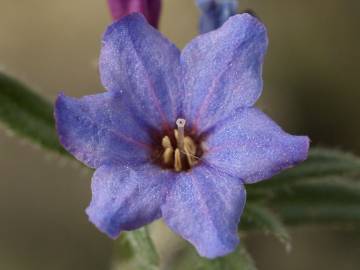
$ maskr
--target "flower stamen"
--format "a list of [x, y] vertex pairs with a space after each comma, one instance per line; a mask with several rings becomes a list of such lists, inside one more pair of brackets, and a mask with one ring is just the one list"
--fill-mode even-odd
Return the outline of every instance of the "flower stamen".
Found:
[[170, 165], [172, 163], [173, 159], [173, 154], [174, 152], [173, 147], [172, 147], [170, 138], [168, 136], [164, 136], [162, 140], [162, 145], [165, 150], [164, 149], [163, 157], [163, 161], [166, 165]]
[[186, 136], [184, 139], [184, 149], [188, 162], [190, 166], [191, 167], [192, 167], [197, 163], [196, 150], [196, 146], [192, 139], [190, 137]]
[[199, 159], [198, 155], [202, 153], [201, 148], [195, 142], [192, 137], [185, 135], [185, 126], [186, 120], [180, 118], [176, 120], [177, 129], [174, 129], [173, 137], [170, 135], [165, 135], [162, 139], [161, 143], [162, 147], [162, 157], [163, 167], [171, 168], [177, 172], [190, 169], [198, 163]]
[[180, 171], [182, 170], [182, 166], [181, 155], [179, 150], [178, 147], [175, 151], [175, 156], [174, 167], [175, 171], [179, 172]]

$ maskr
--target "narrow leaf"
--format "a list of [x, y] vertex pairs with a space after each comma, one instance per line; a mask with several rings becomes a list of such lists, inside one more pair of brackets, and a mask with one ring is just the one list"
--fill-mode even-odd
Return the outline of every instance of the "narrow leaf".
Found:
[[358, 203], [354, 204], [321, 203], [315, 203], [317, 204], [309, 203], [290, 203], [286, 205], [282, 205], [277, 207], [277, 212], [282, 218], [287, 225], [296, 225], [317, 224], [335, 227], [344, 228], [359, 228], [360, 222], [360, 208]]
[[270, 201], [274, 204], [278, 205], [282, 203], [285, 204], [296, 202], [314, 203], [318, 202], [322, 203], [331, 202], [339, 204], [358, 203], [360, 204], [360, 182], [354, 180], [347, 177], [322, 177], [324, 178], [308, 179], [304, 179], [304, 181], [298, 181], [291, 185], [285, 187], [274, 189], [274, 194]]
[[11, 129], [15, 133], [28, 139], [48, 149], [62, 154], [66, 153], [58, 141], [55, 128], [52, 105], [50, 103], [23, 84], [5, 74], [0, 74], [0, 120], [4, 123], [7, 128]]
[[154, 245], [150, 237], [147, 227], [143, 227], [143, 228], [133, 231], [125, 233], [128, 240], [134, 253], [136, 262], [139, 268], [137, 269], [148, 270], [154, 270], [158, 269], [159, 262], [159, 258]]
[[348, 177], [321, 177], [323, 178], [305, 179], [300, 179], [288, 185], [282, 185], [272, 188], [270, 193], [263, 194], [264, 203], [276, 212], [287, 225], [323, 224], [329, 226], [360, 226], [360, 182]]
[[285, 189], [279, 189], [274, 193], [277, 195], [267, 202], [271, 207], [275, 209], [286, 223], [294, 225], [307, 224], [319, 224], [348, 226], [360, 226], [360, 183], [351, 179], [343, 177], [337, 178], [323, 178], [298, 182], [290, 187]]
[[311, 178], [331, 176], [356, 175], [360, 175], [360, 158], [348, 153], [337, 150], [333, 150], [321, 148], [315, 148], [310, 151], [309, 158], [303, 163], [295, 167], [285, 171], [275, 176], [271, 179], [252, 185], [248, 185], [247, 190], [255, 196], [257, 192], [265, 192], [281, 186], [287, 186], [292, 184], [296, 181]]
[[262, 231], [268, 234], [274, 235], [280, 242], [284, 244], [287, 251], [291, 250], [291, 241], [290, 236], [285, 226], [280, 218], [272, 211], [264, 206], [248, 203], [245, 209], [245, 211], [240, 225], [241, 229], [257, 229]]

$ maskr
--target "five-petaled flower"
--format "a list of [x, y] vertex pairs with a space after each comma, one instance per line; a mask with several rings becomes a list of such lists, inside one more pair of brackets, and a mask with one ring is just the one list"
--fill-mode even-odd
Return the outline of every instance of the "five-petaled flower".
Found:
[[224, 255], [234, 250], [239, 241], [237, 232], [246, 197], [244, 184], [250, 184], [265, 179], [306, 159], [310, 140], [304, 136], [293, 136], [286, 133], [258, 109], [253, 107], [262, 90], [262, 64], [267, 45], [266, 29], [260, 21], [248, 14], [233, 16], [219, 29], [197, 37], [186, 46], [181, 52], [138, 14], [132, 14], [110, 26], [104, 36], [100, 59], [101, 80], [107, 92], [78, 99], [59, 95], [55, 110], [58, 134], [64, 147], [78, 159], [88, 166], [96, 169], [92, 181], [92, 201], [86, 211], [91, 222], [110, 237], [115, 238], [124, 230], [134, 230], [161, 217], [171, 229], [193, 244], [201, 255], [210, 258]]

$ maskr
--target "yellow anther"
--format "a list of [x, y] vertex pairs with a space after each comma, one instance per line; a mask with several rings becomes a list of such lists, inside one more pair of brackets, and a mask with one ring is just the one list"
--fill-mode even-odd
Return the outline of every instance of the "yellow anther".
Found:
[[194, 166], [197, 162], [196, 151], [196, 146], [192, 139], [190, 137], [186, 136], [184, 139], [184, 150], [190, 167]]
[[182, 170], [182, 165], [180, 151], [178, 148], [175, 151], [175, 153], [174, 158], [175, 156], [174, 167], [175, 171], [177, 171], [178, 172]]
[[189, 152], [190, 153], [194, 155], [196, 152], [196, 148], [195, 144], [192, 139], [188, 136], [187, 135], [184, 139], [184, 148], [186, 148]]
[[172, 163], [173, 161], [174, 152], [172, 147], [170, 148], [166, 148], [163, 154], [163, 160], [166, 165], [168, 165]]
[[170, 148], [173, 149], [170, 138], [168, 137], [170, 136], [164, 136], [162, 140], [162, 145], [164, 149]]

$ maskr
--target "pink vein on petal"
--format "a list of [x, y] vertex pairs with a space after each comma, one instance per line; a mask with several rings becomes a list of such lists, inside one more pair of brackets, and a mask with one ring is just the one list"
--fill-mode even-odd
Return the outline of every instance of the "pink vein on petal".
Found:
[[132, 46], [137, 57], [146, 75], [146, 80], [148, 84], [148, 88], [150, 89], [150, 95], [152, 100], [154, 101], [156, 109], [160, 115], [162, 122], [163, 128], [167, 130], [170, 130], [170, 127], [167, 118], [160, 105], [160, 101], [158, 97], [157, 97], [155, 93], [155, 89], [154, 84], [150, 78], [149, 74], [144, 64], [142, 59], [139, 55], [137, 50], [135, 46], [131, 35], [129, 32], [129, 27], [128, 30], [128, 35], [130, 39]]

